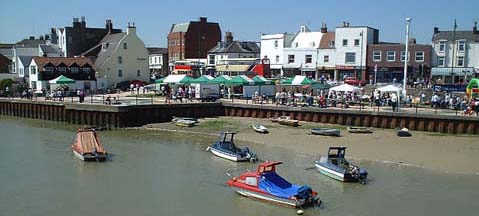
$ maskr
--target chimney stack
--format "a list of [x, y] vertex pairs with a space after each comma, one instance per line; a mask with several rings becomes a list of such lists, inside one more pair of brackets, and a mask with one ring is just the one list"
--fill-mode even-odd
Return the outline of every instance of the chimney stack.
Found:
[[440, 33], [439, 32], [439, 28], [438, 27], [434, 27], [434, 34]]
[[207, 23], [207, 18], [205, 17], [200, 17], [199, 19], [200, 23], [205, 24]]
[[108, 34], [111, 34], [113, 29], [112, 21], [109, 19], [107, 20], [106, 21], [106, 29], [108, 30]]
[[29, 39], [30, 40], [35, 40], [35, 37], [34, 36], [30, 36]]
[[82, 28], [86, 28], [86, 24], [85, 17], [83, 16], [81, 16], [81, 20], [80, 24]]
[[228, 43], [232, 43], [233, 41], [233, 37], [232, 32], [229, 32], [229, 31], [225, 33], [225, 42]]
[[322, 23], [321, 32], [322, 33], [327, 33], [327, 28], [326, 23]]
[[73, 27], [76, 28], [80, 27], [81, 25], [78, 18], [73, 18]]
[[479, 34], [477, 27], [477, 21], [474, 22], [473, 30], [473, 34]]

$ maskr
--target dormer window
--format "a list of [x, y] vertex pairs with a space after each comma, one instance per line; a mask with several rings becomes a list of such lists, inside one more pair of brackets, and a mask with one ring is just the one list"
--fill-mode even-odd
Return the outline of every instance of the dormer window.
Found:
[[106, 51], [108, 47], [108, 43], [102, 43], [102, 50], [105, 51]]
[[72, 73], [78, 73], [79, 72], [79, 68], [77, 67], [71, 67], [70, 70]]
[[335, 44], [334, 41], [330, 41], [328, 44], [329, 49], [330, 48], [334, 48]]
[[48, 66], [50, 67], [45, 67], [45, 71], [49, 72], [53, 72], [54, 71], [54, 67]]
[[83, 72], [88, 73], [92, 70], [91, 69], [90, 67], [85, 67], [81, 70], [83, 70]]
[[63, 72], [67, 71], [66, 70], [66, 67], [60, 66], [62, 67], [58, 67], [58, 71]]

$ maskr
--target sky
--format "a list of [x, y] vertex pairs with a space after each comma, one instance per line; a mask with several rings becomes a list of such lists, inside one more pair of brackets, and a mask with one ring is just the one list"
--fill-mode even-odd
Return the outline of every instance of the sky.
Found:
[[50, 0], [46, 1], [32, 0], [19, 0], [11, 1], [1, 0], [0, 5], [0, 43], [11, 43], [19, 41], [31, 35], [37, 37], [42, 34], [48, 33], [50, 28], [71, 26], [73, 17], [86, 16], [87, 27], [105, 27], [105, 19], [112, 19], [114, 28], [121, 28], [125, 30], [128, 22], [134, 22], [137, 28], [137, 33], [147, 46], [156, 46], [165, 47], [167, 43], [167, 36], [172, 24], [198, 20], [202, 16], [206, 16], [210, 21], [219, 23], [223, 33], [230, 30], [236, 40], [260, 41], [261, 34], [268, 34], [288, 32], [293, 33], [298, 31], [300, 25], [307, 25], [310, 29], [319, 31], [322, 21], [328, 25], [328, 30], [332, 31], [344, 21], [349, 22], [351, 26], [355, 25], [368, 26], [378, 29], [380, 41], [393, 42], [403, 42], [405, 38], [405, 17], [411, 16], [411, 36], [416, 38], [418, 43], [431, 43], [433, 28], [438, 26], [440, 30], [452, 30], [456, 19], [459, 30], [472, 30], [474, 21], [479, 21], [478, 0], [400, 0], [396, 1], [362, 0], [344, 0], [340, 1], [328, 0], [299, 0], [295, 1], [271, 0], [241, 0], [231, 1], [209, 0], [137, 0], [133, 1], [117, 0]]

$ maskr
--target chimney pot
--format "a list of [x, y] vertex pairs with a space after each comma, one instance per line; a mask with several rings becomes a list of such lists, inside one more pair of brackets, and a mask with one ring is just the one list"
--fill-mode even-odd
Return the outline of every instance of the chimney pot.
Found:
[[477, 27], [477, 21], [474, 22], [473, 30], [473, 34], [479, 34]]
[[438, 27], [434, 27], [434, 34], [440, 33], [439, 32], [439, 28]]
[[207, 21], [207, 17], [201, 17], [199, 18], [200, 22], [201, 23], [206, 23]]

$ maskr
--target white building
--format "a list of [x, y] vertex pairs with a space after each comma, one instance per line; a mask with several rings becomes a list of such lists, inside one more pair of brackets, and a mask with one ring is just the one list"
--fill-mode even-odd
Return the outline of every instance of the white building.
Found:
[[283, 76], [291, 77], [297, 75], [304, 75], [308, 77], [317, 78], [318, 76], [317, 72], [318, 58], [318, 51], [323, 34], [322, 32], [313, 31], [309, 30], [307, 26], [301, 26], [299, 31], [294, 38], [291, 43], [291, 47], [284, 48]]
[[283, 76], [283, 66], [287, 61], [287, 60], [284, 54], [284, 49], [291, 46], [291, 42], [292, 42], [296, 34], [281, 33], [283, 34], [273, 34], [267, 35], [265, 34], [261, 36], [261, 46], [260, 54], [261, 58], [265, 59], [269, 59], [271, 71], [273, 77], [278, 77]]
[[467, 80], [479, 74], [479, 34], [476, 23], [471, 31], [441, 31], [436, 27], [434, 31], [432, 42], [433, 49], [431, 77], [433, 82], [440, 79], [446, 84], [452, 84]]
[[150, 82], [150, 75], [148, 61], [148, 52], [142, 40], [136, 35], [136, 26], [129, 25], [126, 32], [111, 34], [106, 35], [99, 44], [82, 54], [82, 56], [92, 56], [96, 57], [94, 65], [97, 74], [98, 88], [104, 89], [105, 88], [116, 87], [117, 83], [138, 80], [145, 82]]
[[366, 69], [367, 47], [368, 44], [377, 44], [379, 41], [379, 30], [366, 26], [350, 26], [349, 23], [343, 23], [342, 26], [336, 28], [335, 35], [335, 48], [334, 59], [333, 61], [336, 66], [335, 77], [336, 80], [341, 80], [346, 77], [356, 77], [360, 79], [370, 79], [366, 75]]
[[168, 71], [168, 48], [149, 47], [146, 49], [148, 50], [149, 60], [149, 66], [150, 74], [151, 78], [156, 79], [160, 76], [166, 76], [169, 74]]

